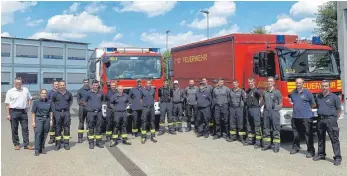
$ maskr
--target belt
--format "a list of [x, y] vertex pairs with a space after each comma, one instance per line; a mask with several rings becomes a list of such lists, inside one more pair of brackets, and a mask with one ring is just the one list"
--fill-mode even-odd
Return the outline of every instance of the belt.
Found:
[[181, 104], [183, 102], [173, 102], [173, 104]]
[[336, 117], [336, 115], [319, 115], [318, 113], [318, 117], [323, 118], [327, 118]]
[[55, 109], [55, 111], [62, 112], [67, 112], [71, 110], [69, 109], [57, 109], [59, 110]]
[[36, 115], [36, 117], [43, 118], [48, 118], [50, 116], [40, 116]]
[[95, 112], [96, 113], [101, 111], [101, 109], [97, 109], [88, 111], [89, 112]]
[[126, 112], [128, 110], [115, 110], [115, 112]]
[[143, 107], [150, 108], [150, 107], [154, 107], [154, 105], [149, 105], [147, 106], [143, 105]]
[[15, 111], [25, 111], [25, 109], [14, 108], [10, 108], [10, 110]]

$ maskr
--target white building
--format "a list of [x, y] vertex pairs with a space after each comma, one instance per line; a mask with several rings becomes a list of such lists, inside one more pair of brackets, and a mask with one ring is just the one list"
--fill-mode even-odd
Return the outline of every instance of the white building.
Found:
[[[347, 1], [338, 1], [337, 4], [337, 13], [338, 33], [338, 48], [340, 56], [341, 62], [341, 66], [343, 85], [343, 92], [346, 98], [347, 96], [347, 82], [346, 80], [347, 76], [347, 72], [345, 69], [345, 64], [347, 67]], [[347, 103], [345, 103], [345, 113], [347, 113]]]
[[88, 45], [87, 43], [72, 42], [46, 39], [39, 39], [37, 40], [31, 39], [13, 38], [7, 37], [1, 37], [1, 91], [5, 92], [13, 86], [13, 81], [15, 77], [21, 77], [24, 81], [25, 86], [29, 88], [33, 92], [37, 92], [42, 88], [50, 90], [54, 79], [60, 80], [62, 79], [66, 81], [68, 90], [75, 91], [81, 87], [83, 79], [86, 77], [87, 69], [87, 64], [89, 56]]

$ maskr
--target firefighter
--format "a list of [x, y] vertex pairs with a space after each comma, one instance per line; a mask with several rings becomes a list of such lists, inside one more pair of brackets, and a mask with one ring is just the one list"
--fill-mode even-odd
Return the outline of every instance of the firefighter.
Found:
[[229, 111], [230, 115], [230, 137], [227, 137], [227, 141], [230, 142], [234, 141], [237, 139], [237, 135], [239, 136], [240, 142], [246, 145], [245, 140], [246, 135], [246, 131], [244, 128], [244, 102], [246, 98], [246, 94], [244, 90], [240, 88], [239, 89], [239, 84], [237, 80], [233, 80], [233, 87], [230, 92], [230, 107]]
[[259, 89], [255, 87], [255, 79], [251, 77], [248, 80], [249, 88], [246, 92], [246, 118], [248, 118], [247, 128], [248, 132], [248, 144], [250, 145], [254, 145], [254, 149], [255, 147], [256, 149], [261, 147], [261, 140], [262, 136], [261, 131], [261, 119], [260, 106], [260, 102], [262, 99], [262, 95]]
[[211, 116], [209, 125], [210, 127], [210, 135], [213, 136], [215, 135], [215, 120], [214, 116], [215, 102], [213, 98], [213, 92], [216, 86], [217, 88], [218, 84], [218, 80], [216, 79], [214, 80], [213, 81], [213, 86], [211, 90], [212, 99], [211, 106]]
[[141, 79], [138, 79], [137, 82], [137, 86], [131, 89], [129, 93], [130, 103], [131, 103], [130, 107], [132, 111], [132, 118], [133, 116], [132, 123], [132, 130], [133, 136], [137, 137], [138, 136], [139, 122], [141, 118], [142, 108], [141, 97], [143, 86], [142, 88], [142, 83]]
[[110, 106], [111, 106], [114, 113], [112, 138], [113, 139], [110, 146], [112, 147], [117, 145], [118, 143], [117, 139], [118, 139], [120, 133], [123, 141], [123, 144], [130, 145], [132, 144], [128, 140], [127, 128], [126, 130], [128, 120], [127, 115], [127, 107], [129, 103], [129, 98], [127, 94], [123, 92], [124, 88], [121, 84], [118, 87], [118, 92], [114, 95], [110, 101]]
[[[48, 143], [48, 144], [52, 144], [55, 143], [55, 133], [56, 121], [54, 116], [54, 112], [53, 115], [53, 124], [50, 128], [49, 132], [50, 140]], [[55, 80], [53, 81], [52, 90], [48, 92], [47, 99], [51, 101], [53, 96], [57, 91], [58, 93], [59, 85], [59, 81]], [[54, 107], [52, 107], [53, 112], [54, 111]]]
[[[262, 151], [265, 151], [272, 148], [271, 139], [273, 142], [274, 146], [273, 150], [275, 153], [279, 152], [280, 144], [280, 111], [282, 107], [282, 96], [281, 92], [274, 87], [275, 81], [276, 80], [272, 77], [268, 77], [267, 79], [268, 83], [267, 82], [268, 86], [267, 88], [263, 93], [263, 100], [262, 104], [264, 104], [264, 108], [263, 115], [264, 121], [263, 146]], [[271, 134], [272, 132], [272, 136], [271, 138]]]
[[[86, 121], [87, 112], [83, 103], [82, 99], [87, 95], [90, 90], [89, 81], [88, 79], [84, 79], [83, 82], [83, 87], [78, 90], [76, 97], [77, 97], [77, 101], [79, 106], [79, 118], [78, 135], [78, 143], [82, 143], [83, 142], [83, 138], [84, 128]], [[87, 129], [86, 132], [88, 132]]]
[[202, 80], [203, 83], [205, 87], [205, 89], [207, 92], [211, 92], [212, 93], [213, 86], [212, 88], [212, 86], [208, 84], [208, 81], [206, 77], [205, 76]]
[[164, 134], [165, 132], [165, 116], [167, 116], [168, 124], [168, 129], [170, 134], [176, 134], [175, 130], [173, 124], [174, 126], [172, 115], [173, 104], [172, 103], [173, 92], [169, 86], [168, 85], [168, 81], [166, 80], [165, 79], [163, 87], [159, 88], [158, 93], [159, 93], [160, 109], [160, 120], [159, 127], [160, 125], [158, 136], [160, 136]]
[[187, 125], [186, 132], [192, 131], [191, 130], [191, 125], [192, 119], [194, 122], [194, 126], [196, 133], [197, 131], [197, 124], [196, 115], [197, 109], [196, 94], [198, 90], [198, 87], [194, 85], [194, 80], [189, 80], [189, 86], [185, 88], [185, 94], [184, 92], [186, 103], [186, 112], [185, 114], [187, 119]]
[[219, 139], [221, 136], [222, 138], [222, 131], [221, 124], [222, 120], [224, 123], [224, 127], [226, 132], [228, 132], [229, 112], [228, 106], [230, 99], [230, 90], [228, 87], [224, 86], [224, 79], [220, 78], [218, 82], [218, 86], [214, 88], [213, 93], [212, 95], [215, 103], [214, 105], [215, 107], [214, 111], [215, 123], [215, 130], [216, 134], [213, 139]]
[[53, 122], [52, 103], [48, 100], [47, 95], [47, 90], [45, 89], [41, 89], [40, 94], [40, 99], [35, 101], [33, 104], [31, 112], [32, 112], [32, 127], [34, 128], [35, 134], [35, 156], [39, 156], [40, 153], [45, 154], [47, 153], [44, 150], [45, 146], [45, 142], [50, 128], [53, 124]]
[[54, 112], [56, 120], [56, 124], [55, 139], [56, 145], [55, 150], [59, 150], [61, 147], [61, 137], [62, 139], [61, 134], [63, 130], [63, 139], [64, 147], [66, 150], [70, 150], [69, 142], [70, 136], [70, 129], [71, 121], [70, 108], [73, 102], [73, 97], [71, 93], [67, 90], [66, 89], [66, 84], [64, 80], [59, 81], [59, 91], [54, 94], [52, 98], [53, 107], [55, 108]]
[[315, 154], [315, 150], [313, 142], [313, 118], [312, 120], [313, 115], [312, 108], [315, 107], [315, 101], [312, 93], [307, 89], [303, 88], [304, 82], [303, 78], [296, 78], [296, 88], [290, 93], [289, 98], [290, 101], [293, 105], [293, 116], [291, 123], [294, 137], [293, 141], [292, 150], [289, 154], [295, 154], [299, 152], [300, 148], [300, 138], [299, 131], [305, 131], [305, 137], [307, 146], [307, 150], [306, 157], [311, 159]]
[[338, 96], [330, 92], [330, 85], [329, 81], [323, 80], [321, 85], [322, 89], [322, 93], [319, 94], [317, 100], [317, 107], [318, 121], [317, 125], [318, 145], [318, 151], [317, 155], [312, 159], [315, 161], [324, 160], [326, 155], [325, 150], [325, 142], [326, 132], [328, 132], [329, 137], [331, 141], [334, 154], [334, 165], [337, 166], [341, 165], [342, 158], [341, 155], [339, 137], [339, 127], [337, 121], [340, 116], [341, 112], [341, 105], [340, 100]]
[[209, 124], [211, 115], [211, 111], [210, 110], [212, 98], [211, 94], [210, 89], [206, 88], [206, 84], [204, 82], [200, 82], [200, 85], [199, 90], [196, 94], [197, 108], [197, 119], [199, 127], [198, 128], [197, 137], [199, 137], [203, 136], [206, 138], [210, 137], [209, 136]]
[[100, 91], [99, 90], [99, 82], [95, 79], [92, 83], [92, 88], [88, 93], [83, 99], [83, 101], [86, 107], [87, 115], [87, 119], [89, 132], [88, 133], [89, 147], [90, 149], [94, 149], [94, 138], [96, 141], [96, 146], [100, 148], [104, 148], [104, 147], [101, 140], [102, 140], [101, 131], [103, 121], [102, 110], [102, 103], [104, 98], [104, 94]]
[[173, 108], [172, 113], [173, 120], [175, 123], [175, 125], [176, 131], [181, 132], [183, 132], [182, 127], [182, 123], [183, 116], [182, 118], [183, 110], [184, 92], [184, 91], [179, 88], [179, 84], [178, 80], [176, 80], [174, 81], [173, 90]]
[[141, 142], [143, 144], [146, 142], [147, 138], [147, 131], [146, 129], [148, 122], [150, 126], [151, 140], [152, 142], [156, 143], [157, 141], [155, 137], [155, 126], [154, 122], [155, 118], [154, 109], [154, 104], [155, 90], [151, 85], [151, 80], [147, 80], [146, 83], [146, 87], [142, 89], [141, 99], [142, 103], [142, 108], [143, 106], [141, 120], [142, 121], [141, 136], [142, 137]]
[[111, 98], [117, 94], [117, 92], [116, 81], [112, 80], [110, 84], [110, 90], [107, 92], [106, 97], [107, 107], [106, 114], [107, 112], [106, 133], [106, 140], [107, 142], [111, 140], [111, 137], [113, 128], [111, 127], [115, 126], [111, 123], [113, 123], [114, 116], [114, 112], [112, 108], [111, 109], [110, 101], [113, 99]]

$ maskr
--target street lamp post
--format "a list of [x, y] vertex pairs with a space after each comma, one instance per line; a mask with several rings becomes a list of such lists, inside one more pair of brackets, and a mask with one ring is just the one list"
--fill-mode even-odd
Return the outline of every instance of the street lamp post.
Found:
[[171, 30], [167, 30], [166, 33], [166, 49], [168, 52], [168, 34], [170, 31]]
[[204, 13], [207, 15], [207, 39], [209, 39], [209, 11], [205, 10], [202, 10], [199, 12]]

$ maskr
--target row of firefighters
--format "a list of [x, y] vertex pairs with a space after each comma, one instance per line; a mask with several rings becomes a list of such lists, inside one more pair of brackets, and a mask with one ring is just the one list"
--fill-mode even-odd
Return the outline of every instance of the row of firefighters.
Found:
[[[182, 131], [183, 113], [185, 109], [186, 132], [192, 131], [192, 125], [197, 136], [208, 138], [210, 134], [215, 139], [219, 139], [226, 133], [226, 140], [230, 142], [238, 140], [245, 145], [252, 145], [265, 151], [272, 148], [274, 152], [279, 152], [280, 146], [280, 111], [282, 107], [282, 93], [274, 87], [275, 79], [270, 76], [267, 81], [267, 88], [262, 92], [256, 87], [254, 78], [248, 78], [249, 90], [240, 89], [237, 79], [233, 81], [233, 88], [225, 87], [223, 79], [214, 80], [212, 86], [207, 84], [205, 77], [197, 86], [193, 80], [189, 80], [189, 85], [184, 89], [180, 89], [177, 79], [173, 83], [173, 87], [168, 86], [168, 81], [158, 90], [160, 111], [160, 118], [158, 135], [163, 135], [167, 130], [171, 135]], [[141, 143], [144, 144], [149, 137], [152, 142], [157, 142], [155, 127], [155, 116], [154, 101], [156, 92], [149, 79], [144, 87], [141, 80], [137, 80], [137, 86], [131, 89], [128, 94], [124, 93], [124, 87], [115, 81], [110, 83], [110, 89], [105, 96], [99, 89], [99, 82], [94, 80], [90, 89], [89, 80], [85, 78], [84, 85], [77, 93], [77, 99], [79, 106], [78, 142], [82, 144], [83, 134], [86, 130], [90, 149], [93, 149], [95, 144], [101, 148], [105, 147], [102, 141], [103, 125], [106, 120], [106, 141], [110, 141], [110, 147], [116, 146], [120, 140], [125, 144], [130, 145], [127, 128], [128, 116], [127, 108], [129, 104], [132, 114], [132, 134], [136, 137], [141, 134]], [[303, 89], [303, 80], [298, 78], [300, 88], [295, 89], [291, 94], [290, 100], [294, 101], [294, 116], [299, 116], [302, 121], [292, 121], [294, 131], [297, 132], [296, 126], [305, 125], [306, 135], [312, 136], [311, 127], [307, 127], [306, 120], [312, 118], [313, 114], [311, 110], [312, 106], [316, 104], [312, 95], [307, 89]], [[326, 98], [324, 91], [329, 93], [329, 88], [322, 87], [324, 96], [317, 98], [318, 115], [322, 118], [338, 117], [341, 112], [338, 97], [334, 94]], [[333, 146], [336, 160], [341, 161], [338, 136], [330, 122], [318, 121], [324, 123], [325, 127], [318, 130], [318, 137], [323, 138], [319, 143], [319, 158], [325, 157], [325, 136], [326, 130], [333, 139]], [[64, 130], [64, 136], [69, 136], [69, 122], [62, 124], [53, 125], [50, 131], [51, 139], [49, 143], [56, 143], [56, 149], [60, 148], [61, 134]], [[307, 157], [313, 157], [315, 153], [312, 137], [308, 137], [308, 152]], [[299, 143], [298, 134], [294, 134], [293, 154], [299, 151]], [[105, 120], [102, 115], [102, 104], [107, 101], [107, 116]], [[63, 97], [53, 99], [54, 103], [59, 106], [59, 102], [69, 99]], [[168, 130], [165, 129], [165, 120], [167, 116]], [[259, 108], [264, 106], [263, 115]], [[84, 129], [85, 120], [88, 128]], [[150, 135], [146, 136], [149, 128]], [[308, 108], [305, 103], [309, 104]]]

